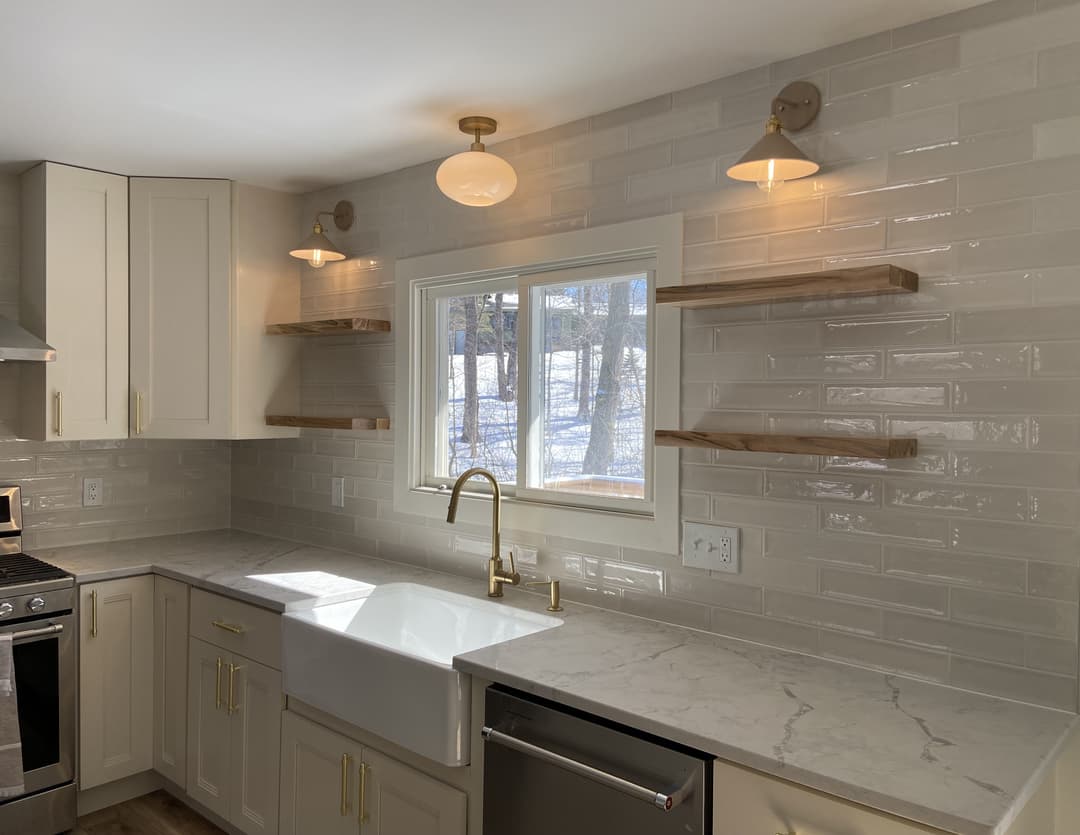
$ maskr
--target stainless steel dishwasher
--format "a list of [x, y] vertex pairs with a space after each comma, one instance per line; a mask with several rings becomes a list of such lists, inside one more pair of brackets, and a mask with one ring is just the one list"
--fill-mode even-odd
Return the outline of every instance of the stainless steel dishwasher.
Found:
[[614, 723], [494, 685], [487, 690], [484, 729], [484, 835], [553, 835], [711, 835], [711, 756], [670, 743]]

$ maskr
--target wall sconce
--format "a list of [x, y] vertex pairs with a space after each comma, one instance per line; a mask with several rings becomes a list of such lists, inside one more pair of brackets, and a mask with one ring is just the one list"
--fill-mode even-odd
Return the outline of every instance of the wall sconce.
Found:
[[459, 120], [459, 128], [463, 133], [475, 135], [469, 150], [450, 157], [441, 164], [436, 173], [436, 182], [442, 193], [452, 200], [467, 206], [484, 207], [502, 202], [512, 195], [517, 185], [517, 176], [512, 166], [500, 157], [486, 151], [479, 137], [495, 133], [498, 123], [489, 117], [472, 116]]
[[332, 215], [337, 228], [342, 231], [348, 231], [354, 223], [354, 207], [350, 201], [343, 200], [337, 203], [334, 210], [318, 212], [313, 227], [313, 232], [289, 253], [293, 257], [307, 261], [312, 267], [320, 268], [330, 261], [344, 260], [347, 256], [325, 236], [320, 218], [327, 215]]
[[811, 82], [797, 81], [786, 86], [772, 102], [772, 113], [766, 125], [765, 136], [756, 142], [746, 154], [727, 170], [727, 175], [734, 180], [754, 182], [764, 191], [771, 192], [786, 181], [811, 176], [821, 168], [783, 135], [782, 130], [798, 132], [812, 123], [820, 111], [821, 97], [819, 89]]

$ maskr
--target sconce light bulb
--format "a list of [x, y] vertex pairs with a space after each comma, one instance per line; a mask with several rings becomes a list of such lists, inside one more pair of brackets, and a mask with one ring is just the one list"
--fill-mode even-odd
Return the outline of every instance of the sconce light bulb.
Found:
[[308, 260], [309, 265], [315, 268], [320, 268], [325, 265], [326, 261], [323, 250], [318, 249], [312, 250], [312, 256]]

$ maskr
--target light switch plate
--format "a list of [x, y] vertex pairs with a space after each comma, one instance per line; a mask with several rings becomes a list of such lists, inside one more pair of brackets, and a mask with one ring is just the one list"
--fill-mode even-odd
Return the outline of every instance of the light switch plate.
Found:
[[739, 549], [739, 529], [688, 522], [683, 522], [682, 562], [685, 566], [738, 574], [740, 570]]

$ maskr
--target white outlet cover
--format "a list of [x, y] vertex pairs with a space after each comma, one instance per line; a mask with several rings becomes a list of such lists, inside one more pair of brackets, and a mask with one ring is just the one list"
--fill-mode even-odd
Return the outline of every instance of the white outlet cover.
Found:
[[519, 546], [512, 546], [517, 564], [535, 566], [538, 564], [538, 551], [535, 547]]
[[731, 573], [740, 573], [739, 546], [739, 529], [684, 521], [683, 525], [682, 562], [684, 566]]
[[344, 477], [331, 477], [331, 504], [333, 507], [344, 508]]
[[82, 503], [84, 507], [95, 507], [103, 505], [103, 479], [99, 477], [95, 478], [83, 478], [83, 496]]

